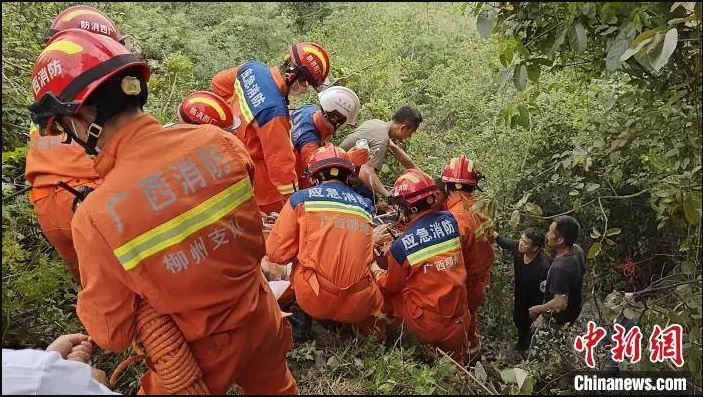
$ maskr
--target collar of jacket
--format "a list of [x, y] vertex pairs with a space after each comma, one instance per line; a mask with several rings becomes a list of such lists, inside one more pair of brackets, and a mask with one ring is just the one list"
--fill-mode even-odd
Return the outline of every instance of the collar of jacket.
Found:
[[321, 137], [322, 145], [326, 144], [326, 143], [331, 136], [335, 134], [335, 131], [332, 124], [326, 119], [322, 115], [321, 109], [320, 111], [316, 111], [313, 115], [313, 123], [316, 130], [320, 133]]
[[447, 200], [447, 208], [451, 208], [460, 203], [463, 202], [468, 209], [471, 209], [473, 206], [475, 201], [472, 194], [467, 192], [454, 191], [450, 191], [449, 196]]
[[278, 67], [270, 67], [270, 71], [276, 85], [279, 90], [283, 96], [287, 99], [288, 97], [289, 89], [286, 84], [285, 79]]
[[104, 178], [114, 167], [117, 159], [120, 155], [124, 147], [127, 151], [129, 144], [135, 137], [146, 133], [155, 131], [163, 128], [160, 122], [147, 112], [120, 127], [109, 142], [101, 150], [95, 161], [95, 169], [100, 177]]

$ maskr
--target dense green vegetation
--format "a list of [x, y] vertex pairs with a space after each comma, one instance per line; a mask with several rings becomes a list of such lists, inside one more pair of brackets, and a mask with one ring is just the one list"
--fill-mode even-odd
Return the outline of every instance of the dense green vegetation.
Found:
[[[595, 320], [605, 327], [618, 314], [637, 319], [646, 336], [655, 324], [679, 323], [685, 328], [685, 367], [701, 386], [701, 3], [257, 3], [172, 3], [86, 3], [104, 10], [128, 36], [128, 43], [152, 65], [148, 109], [163, 122], [175, 121], [175, 107], [189, 91], [208, 88], [212, 75], [254, 57], [273, 64], [282, 61], [285, 46], [298, 40], [317, 41], [331, 52], [332, 78], [356, 91], [363, 105], [359, 119], [390, 118], [394, 110], [405, 103], [419, 107], [426, 122], [404, 147], [422, 169], [435, 175], [450, 157], [463, 153], [474, 159], [484, 176], [480, 207], [491, 214], [500, 233], [513, 237], [528, 225], [545, 228], [548, 216], [570, 212], [582, 223], [581, 245], [588, 250], [589, 262], [584, 294], [589, 298], [580, 321]], [[569, 330], [558, 336], [564, 342], [540, 345], [539, 354], [519, 358], [510, 348], [516, 335], [512, 323], [512, 273], [509, 258], [502, 258], [493, 268], [493, 282], [479, 322], [488, 352], [480, 368], [471, 369], [471, 378], [432, 352], [406, 340], [391, 348], [332, 332], [321, 341], [296, 348], [289, 356], [302, 392], [333, 393], [482, 393], [482, 383], [503, 392], [546, 393], [567, 389], [565, 372], [584, 367], [582, 358], [573, 352]], [[77, 289], [38, 227], [27, 198], [23, 170], [29, 121], [26, 106], [31, 102], [30, 71], [51, 20], [67, 3], [2, 3], [3, 57], [2, 125], [3, 259], [3, 346], [44, 346], [60, 333], [81, 330], [74, 311]], [[124, 374], [119, 391], [133, 391], [137, 380], [136, 370]], [[392, 162], [381, 173], [385, 183], [390, 184], [401, 168]], [[117, 356], [105, 354], [97, 362], [107, 371], [115, 367]], [[667, 370], [668, 364], [652, 365], [645, 359], [635, 368]], [[622, 274], [623, 262], [635, 261], [637, 272]], [[608, 351], [598, 352], [601, 364]]]

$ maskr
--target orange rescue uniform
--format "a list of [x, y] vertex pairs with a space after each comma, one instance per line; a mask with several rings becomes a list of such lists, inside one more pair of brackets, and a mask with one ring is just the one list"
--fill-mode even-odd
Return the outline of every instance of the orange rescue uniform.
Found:
[[77, 255], [73, 245], [73, 240], [71, 232], [71, 221], [73, 216], [72, 203], [76, 197], [70, 192], [56, 185], [59, 181], [63, 181], [75, 189], [81, 186], [95, 187], [100, 183], [100, 179], [94, 168], [93, 160], [89, 157], [81, 146], [74, 142], [64, 144], [66, 136], [41, 136], [34, 127], [30, 132], [30, 141], [25, 163], [25, 178], [32, 187], [29, 197], [33, 205], [38, 222], [44, 234], [63, 260], [67, 262], [68, 269], [75, 281], [79, 284], [80, 278]]
[[285, 263], [293, 259], [292, 284], [298, 305], [312, 317], [321, 320], [330, 320], [357, 325], [363, 333], [370, 333], [383, 308], [383, 298], [371, 275], [370, 268], [373, 258], [372, 203], [341, 182], [332, 181], [294, 193], [283, 209], [266, 243], [268, 257], [272, 262]]
[[466, 275], [461, 247], [458, 225], [451, 213], [444, 211], [434, 211], [426, 214], [410, 223], [404, 234], [392, 243], [388, 255], [388, 270], [378, 272], [378, 281], [387, 303], [387, 310], [395, 316], [403, 319], [404, 325], [422, 342], [438, 346], [459, 362], [463, 364], [468, 347], [467, 330], [471, 315], [468, 310], [465, 285]]
[[457, 219], [462, 240], [462, 250], [464, 257], [467, 275], [466, 282], [468, 307], [471, 313], [471, 322], [469, 326], [469, 341], [473, 349], [480, 345], [480, 335], [477, 323], [477, 317], [479, 308], [483, 302], [486, 292], [490, 283], [491, 267], [495, 261], [495, 255], [491, 232], [486, 230], [479, 239], [475, 236], [475, 232], [487, 218], [473, 211], [474, 199], [470, 192], [451, 191], [447, 200], [447, 208]]
[[244, 143], [249, 154], [254, 162], [255, 172], [253, 180], [255, 199], [260, 210], [267, 213], [272, 211], [279, 212], [285, 203], [289, 195], [298, 189], [295, 161], [290, 133], [291, 126], [286, 97], [288, 90], [283, 76], [277, 67], [269, 68], [257, 61], [249, 61], [236, 68], [226, 70], [215, 75], [212, 81], [212, 91], [231, 102], [234, 114], [243, 121], [237, 131], [237, 135]]
[[[118, 352], [126, 350], [135, 337], [135, 312], [138, 299], [143, 299], [160, 314], [170, 315], [188, 342], [203, 373], [203, 379], [212, 394], [223, 394], [236, 382], [245, 393], [297, 393], [296, 384], [286, 364], [285, 355], [292, 345], [292, 335], [260, 268], [264, 247], [261, 218], [252, 196], [251, 178], [254, 168], [241, 141], [213, 125], [175, 125], [164, 129], [152, 115], [145, 114], [121, 127], [96, 158], [95, 168], [105, 181], [77, 210], [72, 223], [73, 236], [81, 267], [82, 289], [78, 296], [77, 313], [89, 334], [102, 349]], [[149, 370], [141, 380], [141, 393], [166, 393], [156, 375]]]

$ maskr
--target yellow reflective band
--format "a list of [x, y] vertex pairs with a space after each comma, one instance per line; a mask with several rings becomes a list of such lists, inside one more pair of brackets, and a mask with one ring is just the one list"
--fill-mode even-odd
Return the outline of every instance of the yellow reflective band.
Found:
[[422, 263], [428, 259], [441, 254], [456, 250], [461, 248], [459, 237], [455, 237], [455, 238], [427, 247], [416, 252], [412, 254], [408, 255], [407, 259], [411, 266], [414, 266]]
[[241, 112], [240, 112], [244, 117], [247, 124], [253, 119], [253, 115], [244, 96], [244, 93], [240, 82], [238, 78], [235, 78], [235, 88], [239, 100], [239, 104]]
[[139, 265], [141, 261], [155, 254], [181, 242], [194, 233], [203, 228], [216, 222], [253, 197], [252, 188], [249, 179], [245, 178], [195, 207], [180, 215], [148, 231], [117, 248], [113, 252], [125, 270], [129, 271]]
[[321, 60], [323, 68], [324, 73], [327, 69], [327, 65], [325, 59], [323, 55], [320, 51], [313, 47], [307, 46], [303, 46], [303, 50], [312, 53], [318, 57]]
[[198, 97], [191, 99], [187, 102], [191, 104], [198, 103], [202, 103], [207, 105], [215, 109], [217, 112], [221, 120], [226, 120], [226, 116], [224, 111], [220, 105], [212, 99], [203, 97]]
[[298, 184], [290, 184], [288, 185], [278, 186], [277, 189], [280, 193], [285, 195], [294, 193], [296, 191], [297, 185]]
[[83, 51], [83, 47], [71, 41], [65, 40], [60, 40], [48, 45], [40, 54], [39, 58], [46, 53], [52, 51], [59, 51], [69, 55], [73, 55], [82, 51]]
[[362, 209], [356, 206], [334, 202], [328, 201], [308, 201], [304, 203], [304, 208], [306, 212], [335, 212], [348, 214], [361, 216], [362, 217], [369, 222], [372, 222], [372, 216]]
[[100, 13], [95, 11], [89, 10], [78, 10], [69, 13], [65, 15], [62, 19], [64, 22], [72, 21], [71, 20], [80, 15], [94, 15], [99, 17], [104, 18]]

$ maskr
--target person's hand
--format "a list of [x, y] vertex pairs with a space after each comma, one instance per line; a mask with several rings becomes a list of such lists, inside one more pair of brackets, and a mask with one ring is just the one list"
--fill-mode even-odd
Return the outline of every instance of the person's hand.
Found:
[[540, 305], [536, 305], [529, 308], [528, 313], [529, 311], [529, 318], [534, 321], [541, 313], [540, 309]]
[[546, 290], [546, 280], [545, 280], [541, 282], [539, 286], [540, 290], [540, 291], [544, 293]]
[[269, 281], [278, 281], [286, 278], [287, 274], [287, 269], [286, 267], [269, 261], [267, 256], [264, 256], [261, 261], [261, 266], [262, 270], [266, 276]]
[[375, 279], [376, 277], [377, 279], [378, 274], [383, 271], [378, 265], [375, 261], [371, 263], [370, 269]]
[[352, 162], [355, 167], [359, 167], [367, 163], [370, 157], [368, 151], [364, 149], [361, 149], [354, 147], [347, 152]]
[[91, 367], [92, 373], [92, 377], [98, 382], [104, 385], [109, 387], [108, 383], [108, 379], [104, 371], [101, 370], [94, 367]]
[[373, 229], [373, 242], [375, 246], [382, 243], [389, 239], [393, 239], [388, 232], [389, 224], [381, 224]]
[[[73, 352], [75, 347], [82, 346], [78, 348], [72, 358], [78, 361], [83, 361], [78, 359], [84, 357], [84, 353], [86, 349], [81, 342], [85, 342], [91, 345], [90, 351], [92, 351], [92, 344], [88, 340], [88, 336], [83, 334], [69, 334], [65, 335], [61, 335], [46, 348], [46, 351], [56, 351], [65, 359]], [[87, 363], [90, 359], [88, 354], [88, 358], [85, 362]]]
[[79, 361], [87, 364], [90, 363], [93, 348], [93, 344], [87, 340], [82, 342], [78, 345], [74, 346], [66, 357], [65, 356], [66, 360]]
[[492, 234], [493, 239], [495, 240], [497, 239], [499, 235], [497, 231], [493, 230], [491, 234]]

